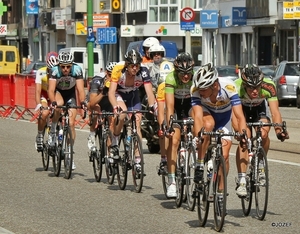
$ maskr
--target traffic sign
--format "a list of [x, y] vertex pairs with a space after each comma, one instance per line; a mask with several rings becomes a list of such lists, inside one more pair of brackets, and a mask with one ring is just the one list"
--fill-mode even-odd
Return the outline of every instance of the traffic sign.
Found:
[[190, 31], [195, 30], [195, 22], [180, 22], [180, 26], [181, 30], [183, 30]]
[[105, 28], [97, 28], [97, 40], [99, 44], [116, 44], [117, 42], [117, 32], [116, 27], [109, 27]]
[[92, 26], [88, 26], [90, 27], [87, 27], [87, 42], [95, 42], [95, 39], [93, 31], [93, 27]]
[[186, 7], [182, 9], [180, 13], [180, 17], [181, 21], [187, 22], [191, 22], [194, 21], [195, 17], [195, 13], [193, 9], [189, 7]]

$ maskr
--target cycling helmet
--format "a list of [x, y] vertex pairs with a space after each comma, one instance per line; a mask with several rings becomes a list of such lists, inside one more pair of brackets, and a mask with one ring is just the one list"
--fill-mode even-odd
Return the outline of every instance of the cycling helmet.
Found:
[[184, 52], [177, 55], [174, 61], [174, 67], [177, 72], [186, 72], [184, 73], [192, 72], [193, 70], [194, 65], [194, 61], [192, 57], [189, 53], [185, 52]]
[[145, 39], [142, 46], [144, 47], [148, 47], [149, 49], [152, 45], [156, 44], [159, 44], [158, 38], [157, 40], [155, 37], [149, 37]]
[[142, 57], [140, 53], [136, 50], [134, 49], [130, 49], [132, 50], [127, 51], [125, 55], [124, 56], [126, 63], [131, 64], [140, 64], [142, 61]]
[[114, 67], [117, 63], [118, 62], [109, 62], [106, 66], [106, 71], [111, 72], [112, 72], [112, 71]]
[[59, 64], [58, 58], [58, 54], [55, 52], [49, 52], [46, 57], [46, 62], [47, 66], [49, 69]]
[[208, 64], [201, 66], [195, 73], [193, 77], [193, 83], [196, 88], [205, 89], [211, 86], [218, 78], [218, 74], [217, 70], [213, 67], [211, 63], [208, 63]]
[[242, 80], [244, 84], [249, 85], [247, 86], [255, 87], [259, 86], [262, 82], [264, 77], [263, 73], [259, 67], [255, 64], [246, 64], [242, 70], [241, 75]]
[[156, 52], [160, 52], [162, 53], [162, 57], [166, 56], [165, 55], [165, 48], [160, 44], [156, 44], [152, 45], [149, 49], [150, 57], [152, 58], [154, 57], [150, 54]]
[[60, 52], [58, 56], [58, 60], [60, 64], [72, 64], [74, 60], [74, 57], [72, 53], [68, 52]]

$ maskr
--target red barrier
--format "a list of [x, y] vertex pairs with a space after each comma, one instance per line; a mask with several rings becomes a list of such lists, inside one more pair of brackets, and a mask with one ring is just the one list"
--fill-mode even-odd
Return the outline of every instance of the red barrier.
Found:
[[14, 89], [13, 88], [13, 80], [14, 76], [12, 75], [0, 75], [0, 115], [3, 117], [5, 117], [10, 114], [13, 110], [14, 103], [13, 102], [13, 97], [12, 99]]

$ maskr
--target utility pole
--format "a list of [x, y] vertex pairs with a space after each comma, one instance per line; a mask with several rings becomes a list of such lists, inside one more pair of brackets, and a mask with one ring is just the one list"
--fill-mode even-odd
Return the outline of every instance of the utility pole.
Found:
[[[88, 62], [88, 78], [87, 76], [88, 83], [89, 85], [89, 81], [93, 78], [94, 74], [94, 58], [93, 54], [94, 42], [91, 40], [87, 40], [87, 44]], [[91, 29], [93, 30], [93, 0], [87, 0], [87, 26], [88, 32], [90, 28]]]
[[[186, 52], [191, 53], [189, 54], [193, 54], [191, 52], [191, 34], [190, 30], [186, 30], [185, 33], [186, 39], [185, 41], [186, 45], [185, 43]], [[190, 0], [186, 0], [186, 7], [190, 7]]]

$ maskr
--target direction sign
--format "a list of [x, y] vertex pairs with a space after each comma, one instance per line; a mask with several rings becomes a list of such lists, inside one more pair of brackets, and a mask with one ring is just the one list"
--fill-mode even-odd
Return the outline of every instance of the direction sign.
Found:
[[191, 22], [194, 21], [195, 17], [195, 13], [193, 9], [189, 7], [186, 7], [182, 9], [180, 13], [180, 17], [181, 21], [187, 22]]
[[116, 44], [117, 42], [117, 32], [116, 27], [109, 27], [105, 28], [97, 28], [97, 40], [99, 44]]

